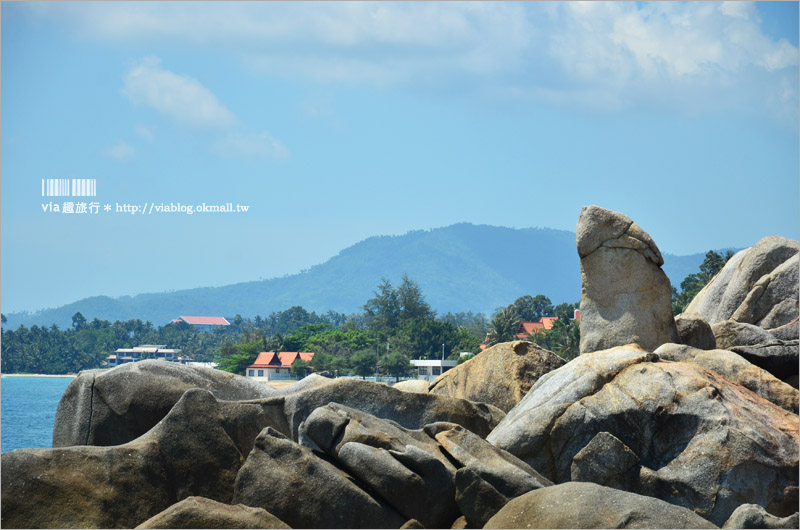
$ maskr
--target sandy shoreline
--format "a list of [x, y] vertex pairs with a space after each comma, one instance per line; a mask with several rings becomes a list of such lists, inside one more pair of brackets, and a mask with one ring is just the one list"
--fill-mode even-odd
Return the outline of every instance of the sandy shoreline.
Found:
[[8, 374], [2, 373], [4, 374], [0, 374], [3, 378], [8, 377], [36, 377], [59, 378], [75, 378], [77, 374], [66, 374], [62, 375], [54, 374], [17, 374], [19, 373]]

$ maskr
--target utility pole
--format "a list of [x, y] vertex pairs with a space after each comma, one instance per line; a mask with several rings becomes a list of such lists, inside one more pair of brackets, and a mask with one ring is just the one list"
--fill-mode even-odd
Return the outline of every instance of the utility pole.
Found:
[[443, 342], [442, 347], [442, 361], [444, 361], [444, 357], [445, 353], [444, 348], [445, 350], [445, 345]]

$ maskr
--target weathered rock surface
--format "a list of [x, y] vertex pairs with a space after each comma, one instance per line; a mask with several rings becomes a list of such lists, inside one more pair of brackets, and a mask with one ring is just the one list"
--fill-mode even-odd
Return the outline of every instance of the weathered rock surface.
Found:
[[317, 456], [310, 450], [286, 438], [271, 428], [267, 428], [256, 438], [254, 450], [250, 453], [236, 478], [233, 502], [263, 508], [294, 528], [399, 528], [409, 519], [401, 515], [382, 499], [366, 491], [357, 480], [329, 462]]
[[200, 529], [204, 528], [253, 529], [273, 529], [290, 528], [285, 523], [262, 508], [253, 508], [241, 504], [235, 505], [225, 504], [202, 497], [191, 496], [177, 503], [139, 525], [136, 529]]
[[515, 406], [542, 375], [563, 365], [564, 361], [555, 354], [527, 341], [513, 341], [492, 346], [471, 359], [444, 373], [431, 384], [429, 390], [432, 393], [491, 404], [506, 412]]
[[798, 439], [798, 416], [782, 409], [723, 377], [693, 363], [659, 361], [657, 356], [632, 345], [580, 356], [563, 367], [543, 376], [486, 440], [515, 455], [555, 482], [572, 481], [572, 465], [578, 455], [600, 433], [608, 433], [625, 445], [614, 450], [621, 456], [627, 447], [638, 459], [637, 469], [626, 478], [623, 464], [608, 466], [626, 490], [655, 497], [691, 509], [716, 524], [722, 524], [738, 505], [745, 503], [757, 503], [778, 516], [788, 515], [797, 509]]
[[711, 326], [718, 349], [729, 349], [735, 346], [746, 346], [770, 343], [775, 342], [776, 338], [766, 330], [756, 325], [728, 319], [716, 323]]
[[[740, 251], [730, 259], [719, 273], [696, 295], [687, 308], [686, 312], [695, 312], [712, 325], [721, 321], [731, 319], [750, 296], [746, 306], [741, 309], [742, 313], [752, 311], [761, 315], [758, 321], [752, 321], [752, 316], [747, 322], [756, 324], [766, 319], [764, 328], [773, 328], [789, 322], [797, 317], [797, 280], [796, 263], [794, 266], [794, 287], [788, 284], [792, 274], [791, 270], [781, 274], [781, 279], [771, 290], [764, 302], [760, 301], [769, 285], [760, 284], [756, 286], [762, 278], [767, 277], [792, 257], [798, 254], [800, 243], [778, 236], [769, 236], [760, 240], [753, 247]], [[791, 308], [783, 307], [776, 309], [773, 315], [771, 306], [767, 314], [762, 313], [768, 301], [783, 301], [794, 297], [794, 314], [785, 312]], [[778, 287], [790, 289], [780, 292]]]
[[493, 517], [489, 520], [484, 528], [497, 529], [538, 528], [718, 528], [690, 510], [657, 499], [589, 483], [571, 482], [530, 492], [511, 501]]
[[175, 502], [190, 496], [201, 496], [224, 502], [231, 500], [236, 475], [243, 458], [223, 427], [224, 421], [218, 403], [208, 391], [194, 389], [185, 393], [168, 415], [146, 434], [127, 444], [110, 447], [82, 446], [48, 449], [22, 449], [2, 454], [2, 526], [16, 528], [131, 528], [162, 511]]
[[797, 318], [789, 323], [778, 327], [769, 329], [769, 333], [779, 340], [797, 340], [800, 336], [800, 319]]
[[672, 312], [670, 283], [662, 269], [663, 259], [655, 243], [649, 235], [625, 215], [595, 206], [582, 207], [576, 230], [577, 247], [581, 262], [582, 295], [581, 300], [581, 332], [580, 351], [584, 353], [602, 350], [635, 342], [646, 349], [651, 350], [666, 342], [678, 342], [678, 333]]
[[728, 529], [798, 529], [798, 514], [797, 512], [792, 515], [780, 518], [774, 516], [765, 511], [763, 507], [753, 504], [743, 504], [736, 509], [731, 516], [721, 528]]
[[332, 403], [314, 411], [305, 422], [303, 427], [308, 437], [352, 475], [383, 497], [407, 519], [416, 519], [427, 528], [441, 528], [449, 526], [460, 514], [456, 505], [454, 480], [456, 467], [442, 452], [438, 442], [423, 430], [408, 430], [391, 421], [381, 419], [351, 408]]
[[765, 370], [751, 363], [739, 355], [728, 350], [703, 350], [684, 345], [672, 344], [663, 344], [655, 352], [662, 360], [692, 362], [711, 370], [743, 386], [763, 398], [777, 405], [786, 410], [797, 413], [800, 396], [798, 390], [785, 383]]
[[733, 346], [729, 349], [755, 365], [760, 367], [768, 371], [780, 379], [785, 380], [798, 374], [798, 353], [800, 350], [800, 341], [796, 340], [792, 341], [774, 341], [769, 343], [750, 346]]
[[741, 322], [754, 323], [766, 329], [778, 327], [789, 323], [798, 317], [798, 274], [800, 257], [796, 254], [767, 274], [759, 279], [747, 295], [745, 299], [730, 318]]
[[148, 360], [123, 365], [109, 370], [93, 370], [81, 372], [68, 386], [59, 403], [56, 415], [53, 436], [53, 446], [92, 445], [108, 446], [126, 443], [144, 434], [168, 413], [186, 391], [192, 388], [206, 389], [220, 400], [242, 400], [263, 398], [274, 395], [276, 391], [264, 384], [251, 381], [244, 377], [217, 370], [189, 366], [164, 361]]
[[393, 385], [396, 390], [400, 390], [408, 392], [421, 393], [428, 393], [429, 382], [425, 380], [404, 380], [406, 381], [401, 381]]
[[426, 426], [425, 431], [436, 439], [447, 453], [461, 465], [455, 474], [456, 503], [471, 527], [476, 528], [482, 527], [490, 518], [510, 500], [534, 489], [551, 486], [552, 482], [542, 476], [538, 472], [522, 461], [463, 428], [452, 424], [440, 423]]
[[632, 473], [638, 472], [639, 459], [627, 446], [614, 436], [607, 432], [601, 432], [596, 435], [586, 446], [577, 453], [573, 459], [571, 467], [571, 480], [577, 482], [590, 482], [618, 489], [624, 489], [633, 479]]
[[675, 318], [676, 325], [678, 332], [680, 343], [697, 348], [705, 350], [711, 350], [717, 348], [715, 335], [710, 325], [697, 314], [686, 313], [682, 313]]
[[428, 424], [440, 421], [446, 421], [458, 424], [481, 436], [486, 436], [499, 422], [505, 415], [503, 411], [494, 406], [441, 395], [404, 392], [383, 384], [355, 379], [335, 379], [328, 383], [285, 395], [284, 414], [291, 429], [291, 438], [298, 440], [300, 424], [316, 409], [333, 402], [365, 412], [379, 418], [391, 420], [408, 429], [419, 429]]

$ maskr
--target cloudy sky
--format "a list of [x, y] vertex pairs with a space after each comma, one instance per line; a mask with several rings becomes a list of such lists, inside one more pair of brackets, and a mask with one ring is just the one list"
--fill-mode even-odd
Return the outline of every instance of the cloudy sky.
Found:
[[[727, 246], [744, 247], [771, 233], [798, 239], [798, 2], [308, 3], [35, 3], [2, 3], [2, 240], [2, 312], [58, 306], [87, 296], [131, 294], [224, 284], [296, 273], [369, 236], [445, 226], [458, 222], [574, 230], [581, 205], [596, 204], [626, 213], [652, 235], [664, 253], [689, 254]], [[126, 213], [116, 207], [230, 203], [250, 207], [239, 213]], [[88, 198], [43, 196], [42, 179], [95, 179], [97, 195]], [[44, 211], [49, 202], [97, 202], [97, 214]]]

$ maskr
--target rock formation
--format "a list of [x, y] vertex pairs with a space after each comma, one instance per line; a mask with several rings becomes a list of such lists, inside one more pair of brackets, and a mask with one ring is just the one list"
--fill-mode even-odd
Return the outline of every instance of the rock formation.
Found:
[[[798, 417], [761, 398], [729, 380], [694, 363], [659, 361], [657, 356], [633, 345], [584, 355], [541, 378], [517, 407], [513, 408], [486, 440], [522, 459], [551, 480], [558, 483], [593, 475], [603, 479], [603, 468], [615, 486], [686, 507], [720, 526], [738, 505], [756, 502], [778, 517], [790, 514], [797, 510]], [[587, 459], [598, 459], [598, 469], [592, 470], [579, 462]], [[610, 435], [620, 443], [611, 443]]]
[[256, 529], [278, 529], [289, 528], [288, 525], [262, 508], [252, 508], [241, 504], [233, 505], [222, 503], [205, 498], [192, 496], [185, 499], [173, 505], [139, 525], [137, 529], [204, 529], [221, 528]]
[[679, 343], [703, 350], [711, 350], [717, 348], [716, 338], [711, 326], [697, 314], [687, 313], [684, 312], [676, 317], [675, 321], [679, 337]]
[[479, 402], [489, 403], [506, 412], [515, 406], [525, 395], [538, 378], [550, 371], [563, 365], [564, 361], [556, 355], [528, 341], [515, 341], [494, 345], [471, 359], [441, 375], [430, 385], [429, 392]]
[[635, 343], [650, 351], [667, 342], [678, 342], [678, 333], [672, 313], [670, 282], [661, 268], [663, 259], [657, 245], [646, 232], [625, 215], [595, 206], [582, 207], [576, 230], [577, 247], [581, 265], [582, 293], [581, 297], [580, 352], [585, 353]]

